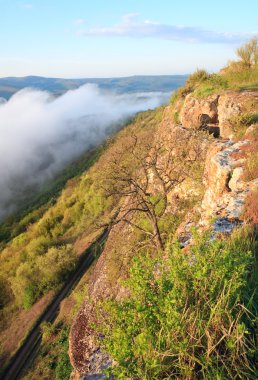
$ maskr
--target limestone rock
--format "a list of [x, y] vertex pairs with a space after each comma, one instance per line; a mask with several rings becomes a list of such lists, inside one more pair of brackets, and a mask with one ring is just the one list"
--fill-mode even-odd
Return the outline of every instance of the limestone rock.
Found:
[[218, 100], [218, 118], [220, 129], [220, 133], [221, 137], [226, 138], [233, 138], [235, 134], [234, 127], [232, 123], [235, 117], [246, 112], [250, 111], [252, 107], [252, 104], [257, 104], [258, 98], [258, 93], [254, 92], [250, 92], [246, 91], [241, 93], [237, 92], [231, 92], [227, 92], [221, 95]]
[[195, 97], [191, 94], [186, 96], [185, 101], [183, 107], [181, 111], [181, 119], [182, 125], [186, 128], [192, 128], [197, 129], [201, 127], [205, 126], [209, 124], [216, 124], [218, 121], [217, 105], [218, 103], [219, 95], [212, 95], [204, 99], [200, 99]]
[[[233, 153], [240, 152], [243, 147], [248, 143], [248, 139], [234, 143], [230, 141], [215, 142], [209, 149], [206, 160], [205, 173], [205, 183], [206, 189], [201, 206], [201, 215], [200, 226], [208, 226], [212, 218], [216, 218], [213, 227], [215, 232], [221, 232], [222, 230], [226, 233], [232, 230], [240, 221], [246, 197], [252, 187], [252, 181], [248, 183], [244, 182], [242, 177], [243, 171], [244, 160], [235, 160]], [[241, 165], [237, 167], [236, 164]]]
[[234, 169], [233, 172], [232, 176], [228, 184], [228, 185], [232, 192], [233, 191], [240, 191], [244, 189], [245, 185], [241, 179], [241, 178], [243, 174], [243, 169], [242, 167], [238, 167]]

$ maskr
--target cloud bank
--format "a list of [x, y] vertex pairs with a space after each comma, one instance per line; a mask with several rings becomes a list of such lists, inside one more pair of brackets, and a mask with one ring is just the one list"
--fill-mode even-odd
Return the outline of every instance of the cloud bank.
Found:
[[122, 17], [121, 23], [108, 27], [98, 27], [87, 30], [82, 30], [78, 33], [87, 36], [99, 36], [122, 37], [145, 38], [156, 38], [166, 40], [182, 41], [190, 43], [240, 43], [257, 34], [257, 31], [252, 34], [248, 33], [227, 33], [205, 30], [195, 27], [171, 25], [154, 22], [149, 20], [141, 21], [138, 20], [138, 14], [129, 14]]
[[7, 102], [0, 99], [0, 219], [17, 208], [24, 199], [24, 195], [36, 187], [37, 188], [47, 180], [51, 178], [69, 162], [87, 150], [103, 141], [108, 134], [117, 129], [119, 124], [138, 111], [154, 108], [168, 99], [168, 94], [160, 93], [141, 93], [126, 95], [117, 95], [100, 91], [97, 86], [87, 84], [75, 90], [69, 91], [56, 99], [51, 93], [30, 89], [24, 89], [15, 94]]

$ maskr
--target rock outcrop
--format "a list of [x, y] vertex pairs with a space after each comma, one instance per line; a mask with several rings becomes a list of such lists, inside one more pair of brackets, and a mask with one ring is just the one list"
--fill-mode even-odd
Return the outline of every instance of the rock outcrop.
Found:
[[218, 134], [215, 129], [216, 125], [219, 129], [219, 133], [222, 138], [232, 139], [236, 134], [236, 130], [234, 120], [238, 115], [250, 112], [258, 108], [258, 93], [253, 91], [235, 92], [237, 91], [229, 91], [221, 94], [211, 95], [204, 99], [199, 98], [192, 94], [187, 95], [180, 113], [180, 118], [182, 125], [186, 128], [191, 128], [198, 129], [203, 128], [213, 133], [214, 132]]
[[186, 96], [185, 100], [180, 116], [182, 125], [186, 128], [191, 128], [198, 129], [205, 126], [209, 124], [214, 124], [218, 123], [218, 103], [219, 95], [212, 95], [204, 99], [200, 99], [196, 97], [191, 94]]
[[235, 92], [228, 92], [220, 95], [218, 101], [218, 106], [217, 110], [218, 114], [218, 118], [220, 129], [220, 133], [221, 137], [226, 138], [232, 139], [235, 135], [236, 132], [234, 128], [234, 119], [241, 114], [243, 114], [252, 110], [252, 108], [258, 107], [258, 93], [254, 92], [246, 91], [241, 93]]
[[[221, 138], [210, 140], [205, 133], [199, 146], [205, 166], [202, 189], [197, 188], [194, 182], [189, 181], [184, 185], [173, 190], [169, 197], [171, 201], [176, 198], [203, 194], [202, 198], [186, 216], [184, 221], [177, 230], [177, 235], [181, 240], [182, 246], [186, 246], [191, 240], [191, 227], [195, 226], [204, 230], [212, 226], [215, 234], [230, 233], [235, 226], [243, 223], [242, 216], [245, 200], [250, 191], [258, 187], [258, 179], [245, 180], [244, 174], [246, 158], [243, 153], [250, 142], [248, 135], [239, 141], [232, 141], [235, 133], [232, 119], [241, 113], [251, 111], [258, 100], [258, 93], [248, 92], [239, 93], [235, 92], [228, 92], [210, 96], [205, 99], [197, 99], [191, 94], [187, 96], [180, 113], [182, 126], [175, 125], [172, 113], [173, 109], [171, 106], [166, 107], [157, 134], [154, 138], [167, 142], [171, 136], [176, 137], [184, 136], [191, 141], [190, 129], [202, 129], [208, 126], [216, 126], [220, 128]], [[94, 302], [104, 298], [113, 298], [120, 299], [128, 295], [120, 280], [126, 277], [129, 264], [134, 252], [134, 232], [132, 227], [122, 223], [113, 227], [104, 250], [97, 263], [89, 282], [89, 295], [92, 300], [86, 299], [73, 323], [70, 335], [70, 358], [75, 371], [73, 379], [104, 379], [102, 370], [111, 364], [110, 358], [101, 351], [95, 339], [91, 326], [96, 320], [94, 309]], [[252, 127], [252, 133], [258, 133], [258, 125]], [[166, 149], [171, 152], [169, 144], [167, 143]], [[189, 143], [189, 150], [193, 144]]]
[[96, 335], [92, 328], [92, 324], [98, 323], [94, 306], [98, 300], [112, 298], [120, 299], [127, 295], [125, 288], [121, 285], [120, 280], [125, 278], [128, 271], [129, 263], [133, 253], [132, 247], [135, 241], [131, 227], [124, 223], [121, 223], [114, 226], [111, 231], [104, 249], [89, 280], [89, 297], [86, 298], [72, 325], [69, 338], [69, 353], [71, 362], [75, 370], [75, 376], [84, 379], [103, 379], [102, 371], [111, 363], [107, 355], [100, 351], [99, 345], [96, 341]]
[[[207, 155], [204, 179], [206, 190], [200, 208], [201, 219], [198, 225], [209, 227], [212, 217], [214, 220], [214, 229], [220, 232], [227, 232], [231, 223], [232, 230], [236, 223], [241, 223], [241, 217], [246, 197], [249, 192], [258, 185], [258, 179], [247, 182], [243, 180], [243, 170], [245, 159], [235, 159], [233, 153], [240, 153], [244, 146], [248, 144], [248, 140], [244, 140], [239, 142], [234, 143], [230, 141], [214, 142], [210, 148]], [[224, 224], [227, 231], [223, 231], [223, 222]]]

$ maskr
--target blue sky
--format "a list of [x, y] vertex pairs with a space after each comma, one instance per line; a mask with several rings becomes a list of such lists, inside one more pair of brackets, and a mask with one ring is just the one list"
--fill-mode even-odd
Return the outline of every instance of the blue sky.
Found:
[[222, 67], [229, 59], [233, 59], [236, 47], [253, 35], [258, 33], [258, 0], [218, 0], [211, 2], [200, 0], [64, 0], [30, 0], [26, 1], [0, 0], [0, 77], [7, 76], [39, 75], [57, 77], [99, 77], [122, 76], [142, 74], [181, 74], [193, 72], [197, 67], [215, 71]]

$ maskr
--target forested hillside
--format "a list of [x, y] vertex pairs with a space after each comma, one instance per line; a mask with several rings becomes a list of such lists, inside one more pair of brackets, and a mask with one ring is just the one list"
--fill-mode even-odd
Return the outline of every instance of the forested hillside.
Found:
[[77, 88], [85, 84], [97, 84], [101, 89], [115, 92], [120, 94], [124, 93], [145, 92], [170, 92], [174, 90], [178, 87], [184, 84], [187, 77], [187, 75], [163, 75], [159, 76], [137, 76], [117, 78], [92, 78], [72, 79], [48, 78], [33, 76], [17, 78], [13, 77], [7, 78], [0, 78], [0, 97], [8, 99], [15, 93], [20, 90], [27, 87], [53, 92], [55, 94], [59, 95], [68, 90]]

